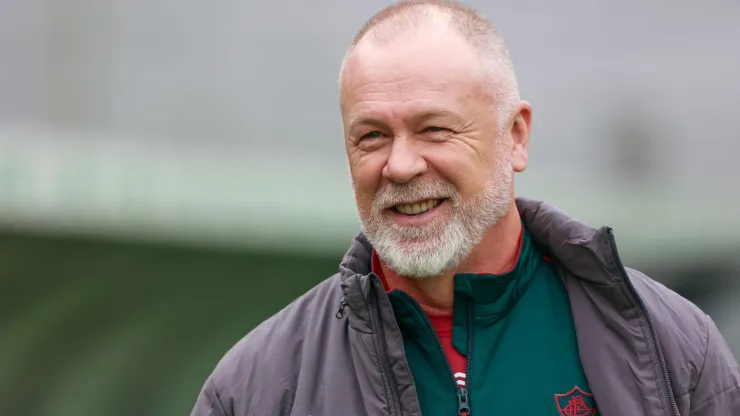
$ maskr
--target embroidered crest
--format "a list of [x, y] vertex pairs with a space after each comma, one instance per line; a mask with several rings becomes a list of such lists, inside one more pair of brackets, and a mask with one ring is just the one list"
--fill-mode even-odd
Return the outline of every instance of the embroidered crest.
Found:
[[597, 416], [597, 410], [593, 395], [585, 392], [576, 386], [569, 392], [565, 394], [556, 394], [555, 397], [556, 404], [561, 416]]

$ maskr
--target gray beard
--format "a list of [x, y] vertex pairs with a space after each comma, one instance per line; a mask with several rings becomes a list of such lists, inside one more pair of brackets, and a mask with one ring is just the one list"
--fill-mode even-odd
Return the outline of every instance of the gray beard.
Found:
[[[419, 227], [401, 227], [384, 217], [378, 203], [374, 204], [372, 213], [359, 212], [363, 232], [371, 244], [390, 269], [402, 276], [414, 278], [433, 278], [457, 267], [467, 259], [489, 229], [500, 221], [511, 210], [512, 202], [513, 173], [509, 163], [505, 169], [497, 169], [488, 181], [484, 190], [470, 201], [463, 202], [457, 192], [451, 184], [435, 184], [436, 189], [454, 193], [449, 197], [452, 217], [443, 218]], [[375, 201], [391, 198], [399, 194], [422, 194], [422, 198], [406, 198], [406, 199], [422, 199], [435, 190], [425, 185], [410, 184], [401, 186], [392, 184], [390, 189], [381, 191]]]

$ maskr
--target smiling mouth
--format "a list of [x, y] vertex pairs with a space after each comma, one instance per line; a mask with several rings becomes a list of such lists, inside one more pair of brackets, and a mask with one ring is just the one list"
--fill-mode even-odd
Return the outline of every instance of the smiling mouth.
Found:
[[396, 205], [392, 207], [393, 210], [402, 214], [412, 216], [419, 215], [429, 211], [440, 204], [446, 199], [443, 198], [441, 199], [431, 199], [417, 202], [409, 204], [402, 204]]

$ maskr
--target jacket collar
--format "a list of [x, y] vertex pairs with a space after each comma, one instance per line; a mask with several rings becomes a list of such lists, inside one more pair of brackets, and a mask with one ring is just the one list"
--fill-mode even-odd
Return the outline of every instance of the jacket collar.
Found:
[[[622, 282], [619, 263], [612, 243], [611, 228], [606, 226], [597, 229], [569, 216], [557, 208], [540, 201], [524, 198], [516, 198], [516, 204], [525, 227], [538, 247], [543, 251], [551, 255], [558, 265], [566, 270], [572, 275], [591, 283], [612, 286]], [[370, 270], [372, 247], [363, 233], [358, 233], [340, 264], [340, 274], [346, 302], [355, 313], [366, 308], [371, 287], [380, 285], [380, 281]]]

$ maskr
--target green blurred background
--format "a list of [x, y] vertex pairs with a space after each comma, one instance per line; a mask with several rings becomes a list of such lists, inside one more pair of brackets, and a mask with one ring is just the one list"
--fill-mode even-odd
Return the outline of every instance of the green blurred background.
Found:
[[[336, 82], [345, 47], [367, 18], [391, 1], [298, 0], [265, 2], [226, 0], [0, 0], [0, 416], [187, 416], [204, 381], [222, 355], [249, 330], [334, 271], [358, 227], [344, 152]], [[740, 122], [740, 54], [740, 5], [737, 1], [643, 0], [494, 2], [473, 0], [468, 2], [493, 19], [510, 45], [523, 97], [533, 104], [534, 116], [529, 168], [516, 178], [518, 194], [545, 200], [594, 226], [613, 225], [623, 259], [691, 299], [711, 314], [736, 353], [740, 353]]]
[[140, 244], [109, 243], [95, 240], [3, 233], [0, 237], [0, 280], [3, 284], [0, 300], [2, 355], [0, 372], [0, 415], [173, 415], [188, 414], [201, 385], [220, 357], [248, 330], [317, 282], [337, 270], [337, 258], [297, 256], [231, 251], [199, 250]]

